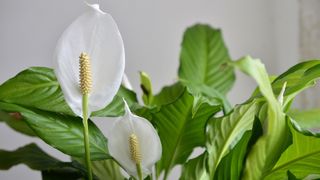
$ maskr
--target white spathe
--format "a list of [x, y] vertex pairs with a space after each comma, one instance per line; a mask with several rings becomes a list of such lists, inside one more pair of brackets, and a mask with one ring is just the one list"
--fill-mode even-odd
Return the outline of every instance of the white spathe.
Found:
[[135, 162], [131, 158], [130, 147], [129, 142], [129, 138], [131, 134], [135, 134], [138, 138], [141, 156], [141, 165], [143, 177], [145, 177], [152, 172], [152, 168], [157, 161], [161, 158], [162, 150], [161, 142], [157, 132], [149, 121], [141, 117], [132, 114], [126, 102], [125, 105], [125, 115], [117, 119], [114, 123], [112, 128], [109, 132], [108, 141], [108, 147], [110, 155], [125, 169], [127, 173], [137, 178], [138, 180], [138, 176]]
[[55, 73], [60, 84], [66, 101], [75, 114], [82, 117], [82, 94], [79, 85], [79, 57], [82, 52], [88, 53], [91, 61], [92, 83], [92, 89], [89, 95], [88, 113], [99, 110], [103, 108], [110, 103], [117, 92], [120, 86], [124, 72], [125, 62], [125, 57], [123, 41], [117, 26], [111, 15], [108, 14], [100, 10], [98, 4], [90, 5], [89, 4], [90, 10], [79, 17], [65, 30], [58, 41], [54, 57], [56, 63], [55, 68]]

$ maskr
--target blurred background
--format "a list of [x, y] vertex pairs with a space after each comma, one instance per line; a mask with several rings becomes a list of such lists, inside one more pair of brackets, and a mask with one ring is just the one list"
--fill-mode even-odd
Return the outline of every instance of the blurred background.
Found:
[[[278, 75], [303, 58], [314, 58], [319, 57], [319, 36], [320, 18], [319, 13], [320, 3], [316, 0], [187, 0], [104, 0], [96, 1], [90, 0], [89, 3], [100, 3], [101, 9], [111, 14], [117, 22], [124, 41], [126, 56], [126, 73], [134, 88], [140, 95], [138, 71], [142, 70], [148, 73], [152, 79], [154, 91], [158, 92], [162, 86], [170, 84], [176, 80], [179, 58], [180, 44], [184, 30], [195, 23], [206, 23], [222, 29], [225, 42], [233, 59], [249, 54], [254, 57], [262, 59], [270, 74]], [[82, 0], [57, 0], [53, 1], [43, 0], [0, 0], [0, 84], [22, 70], [31, 66], [44, 66], [53, 67], [52, 56], [57, 40], [65, 28], [78, 16], [88, 9]], [[30, 142], [36, 142], [44, 149], [62, 160], [67, 160], [67, 156], [50, 147], [38, 139], [27, 137], [14, 132], [4, 124], [0, 124], [0, 149], [13, 150]], [[228, 94], [232, 104], [242, 103], [249, 97], [256, 85], [253, 80], [237, 72], [237, 80], [233, 90]], [[19, 165], [7, 171], [0, 171], [0, 179], [4, 180], [15, 179], [26, 179], [41, 180], [40, 172], [30, 170], [25, 165]], [[111, 119], [96, 119], [103, 132], [107, 133]], [[169, 179], [177, 179], [175, 175], [180, 171], [176, 168]]]

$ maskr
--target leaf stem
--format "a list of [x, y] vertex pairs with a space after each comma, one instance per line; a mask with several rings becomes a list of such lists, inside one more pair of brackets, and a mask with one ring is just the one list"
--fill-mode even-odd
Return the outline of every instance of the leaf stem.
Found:
[[137, 163], [136, 166], [137, 171], [139, 179], [139, 180], [143, 180], [142, 173], [141, 164], [139, 163]]
[[85, 158], [88, 174], [88, 179], [91, 180], [92, 180], [92, 172], [91, 165], [90, 150], [89, 137], [88, 120], [88, 94], [84, 94], [82, 98], [82, 102], [83, 118], [83, 132], [84, 136], [85, 154]]

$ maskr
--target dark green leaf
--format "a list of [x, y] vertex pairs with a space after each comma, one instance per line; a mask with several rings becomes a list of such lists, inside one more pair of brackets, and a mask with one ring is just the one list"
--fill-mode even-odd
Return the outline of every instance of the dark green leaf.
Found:
[[247, 147], [251, 136], [251, 131], [246, 131], [248, 132], [244, 133], [242, 137], [232, 150], [222, 159], [217, 168], [216, 171], [214, 178], [216, 180], [239, 180], [241, 176], [242, 169], [244, 165], [244, 159], [247, 151]]
[[[44, 67], [32, 67], [21, 72], [14, 77], [10, 79], [0, 86], [0, 101], [25, 106], [23, 107], [34, 108], [51, 112], [61, 113], [74, 116], [74, 114], [66, 103], [60, 87], [58, 82], [52, 69]], [[91, 116], [102, 116], [104, 117], [109, 116], [113, 117], [122, 115], [124, 111], [123, 107], [123, 102], [122, 98], [125, 98], [129, 105], [137, 101], [135, 93], [123, 87], [122, 86], [112, 102], [105, 108], [97, 112], [93, 112]]]
[[298, 180], [300, 179], [296, 178], [296, 176], [289, 171], [287, 171], [288, 180]]
[[19, 164], [22, 163], [35, 170], [41, 170], [52, 169], [56, 167], [57, 167], [60, 162], [60, 161], [50, 156], [39, 148], [37, 145], [33, 144], [29, 144], [14, 151], [10, 151], [0, 150], [0, 169], [5, 170], [7, 170], [11, 168], [11, 167]]
[[[29, 109], [18, 105], [0, 102], [0, 109], [6, 111], [10, 112], [12, 111], [16, 112], [16, 111], [20, 112], [23, 117], [31, 128], [40, 138], [53, 147], [69, 155], [79, 157], [84, 157], [83, 129], [82, 121], [80, 118], [59, 114], [38, 110]], [[107, 148], [107, 141], [99, 129], [89, 120], [89, 138], [90, 142], [91, 158], [94, 160], [110, 158]]]
[[73, 169], [65, 168], [61, 168], [61, 169], [48, 170], [44, 170], [41, 172], [42, 178], [42, 180], [77, 180], [84, 179], [82, 174], [77, 171]]
[[194, 85], [193, 87], [198, 88], [200, 92], [203, 84], [211, 89], [214, 89], [223, 94], [227, 93], [233, 85], [235, 77], [234, 72], [232, 67], [224, 64], [230, 60], [227, 48], [226, 48], [222, 37], [221, 30], [213, 28], [207, 25], [198, 24], [188, 28], [184, 34], [182, 44], [182, 48], [180, 53], [180, 57], [179, 78], [184, 80]]
[[74, 162], [62, 162], [52, 157], [43, 151], [35, 144], [30, 144], [23, 147], [16, 149], [18, 150], [10, 151], [0, 150], [0, 169], [5, 170], [9, 169], [16, 165], [23, 164], [27, 165], [30, 169], [42, 171], [42, 175], [44, 175], [44, 179], [73, 179], [78, 179], [83, 177], [86, 175], [86, 171], [84, 167]]
[[0, 110], [0, 121], [2, 121], [6, 123], [9, 126], [16, 131], [29, 136], [36, 136], [36, 135], [33, 131], [27, 124], [20, 114], [21, 113], [16, 112], [11, 115], [5, 112]]
[[66, 114], [73, 115], [71, 110], [64, 100], [62, 92], [54, 74], [52, 69], [43, 67], [32, 67], [21, 72], [14, 77], [10, 79], [0, 86], [0, 100], [4, 102], [13, 103], [29, 107], [36, 108], [43, 110], [62, 113]]
[[171, 104], [166, 105], [162, 106], [159, 112], [152, 114], [152, 121], [155, 125], [158, 130], [162, 145], [163, 149], [162, 157], [157, 166], [158, 176], [162, 170], [165, 170], [165, 176], [167, 176], [171, 169], [177, 164], [183, 164], [191, 153], [193, 149], [198, 146], [204, 146], [205, 140], [205, 124], [210, 117], [222, 108], [219, 106], [211, 106], [205, 102], [199, 107], [197, 112], [193, 112], [194, 103], [194, 99], [192, 95], [186, 90], [181, 95], [177, 100]]

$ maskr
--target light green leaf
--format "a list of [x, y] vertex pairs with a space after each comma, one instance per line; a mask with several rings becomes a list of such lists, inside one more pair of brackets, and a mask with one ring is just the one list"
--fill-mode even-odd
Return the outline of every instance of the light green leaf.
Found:
[[[248, 56], [233, 63], [233, 64], [245, 73], [255, 79], [259, 86], [259, 89], [267, 101], [268, 107], [266, 120], [263, 122], [264, 126], [264, 133], [257, 141], [249, 153], [247, 158], [243, 176], [243, 179], [252, 179], [250, 180], [262, 179], [265, 175], [265, 174], [271, 170], [277, 161], [281, 154], [287, 147], [291, 143], [290, 140], [291, 140], [290, 133], [286, 124], [286, 120], [285, 115], [282, 110], [282, 107], [275, 97], [272, 90], [268, 75], [264, 66], [259, 60], [255, 60]], [[262, 121], [265, 118], [261, 118]]]
[[[284, 83], [287, 82], [287, 84], [284, 96], [284, 105], [283, 105], [285, 110], [289, 109], [290, 104], [294, 97], [302, 91], [306, 89], [315, 85], [315, 81], [320, 78], [320, 60], [309, 60], [311, 61], [306, 61], [298, 64], [292, 67], [284, 73], [282, 74], [278, 77], [272, 82], [272, 86], [274, 94], [278, 96]], [[254, 97], [256, 97], [260, 96], [259, 91], [255, 91]]]
[[160, 109], [160, 111], [152, 114], [152, 121], [155, 125], [158, 130], [159, 135], [162, 143], [163, 151], [161, 160], [157, 164], [157, 175], [159, 175], [162, 170], [165, 170], [165, 178], [166, 178], [171, 169], [177, 164], [183, 164], [191, 153], [193, 149], [198, 146], [204, 146], [205, 140], [205, 125], [207, 121], [210, 117], [222, 108], [219, 106], [211, 106], [204, 102], [201, 107], [199, 107], [197, 112], [192, 117], [194, 99], [192, 95], [186, 90], [185, 90], [181, 96], [174, 102], [170, 104], [162, 106]]
[[205, 151], [204, 153], [195, 158], [190, 160], [185, 164], [184, 165], [182, 169], [182, 174], [180, 178], [180, 180], [191, 180], [189, 179], [196, 180], [210, 180], [210, 178], [209, 174], [206, 170], [207, 155]]
[[180, 53], [180, 57], [179, 78], [187, 81], [195, 85], [194, 87], [199, 87], [196, 85], [207, 85], [210, 89], [214, 89], [223, 94], [226, 94], [231, 88], [234, 82], [235, 77], [234, 72], [232, 67], [224, 65], [224, 63], [228, 62], [230, 59], [228, 52], [223, 40], [221, 30], [213, 28], [208, 25], [196, 24], [185, 31], [183, 38], [182, 44], [182, 48]]
[[[18, 105], [0, 102], [0, 109], [9, 112], [16, 111], [20, 112], [24, 119], [25, 119], [29, 126], [40, 138], [53, 147], [69, 155], [77, 157], [84, 157], [83, 130], [82, 120], [80, 118], [49, 112], [39, 110], [29, 109]], [[94, 160], [105, 159], [110, 158], [107, 148], [107, 139], [103, 135], [101, 131], [89, 120], [89, 138], [90, 142], [91, 158]]]
[[282, 179], [286, 179], [286, 174], [288, 170], [292, 173], [298, 178], [303, 178], [311, 174], [320, 174], [320, 170], [319, 166], [320, 162], [320, 139], [315, 137], [310, 136], [306, 136], [297, 132], [293, 128], [292, 131], [293, 143], [281, 156], [277, 163], [271, 171], [266, 174], [266, 180]]
[[207, 126], [207, 138], [206, 145], [208, 153], [208, 164], [211, 180], [214, 176], [215, 170], [222, 159], [225, 155], [229, 153], [232, 148], [236, 145], [241, 138], [243, 134], [247, 131], [252, 129], [253, 123], [257, 112], [258, 104], [254, 101], [250, 103], [237, 106], [235, 108], [229, 115], [219, 118], [214, 118], [209, 120]]
[[320, 137], [320, 109], [303, 110], [299, 110], [295, 109], [297, 110], [290, 110], [288, 114], [289, 114], [290, 117], [292, 117], [291, 122], [294, 128], [298, 131], [306, 135]]
[[[123, 180], [125, 179], [121, 173], [120, 171], [120, 167], [113, 159], [110, 159], [106, 160], [92, 161], [91, 166], [92, 164], [92, 170], [95, 175], [101, 180], [107, 179], [114, 180]], [[85, 165], [85, 163], [84, 159], [78, 158], [72, 158], [74, 159], [84, 165]]]

